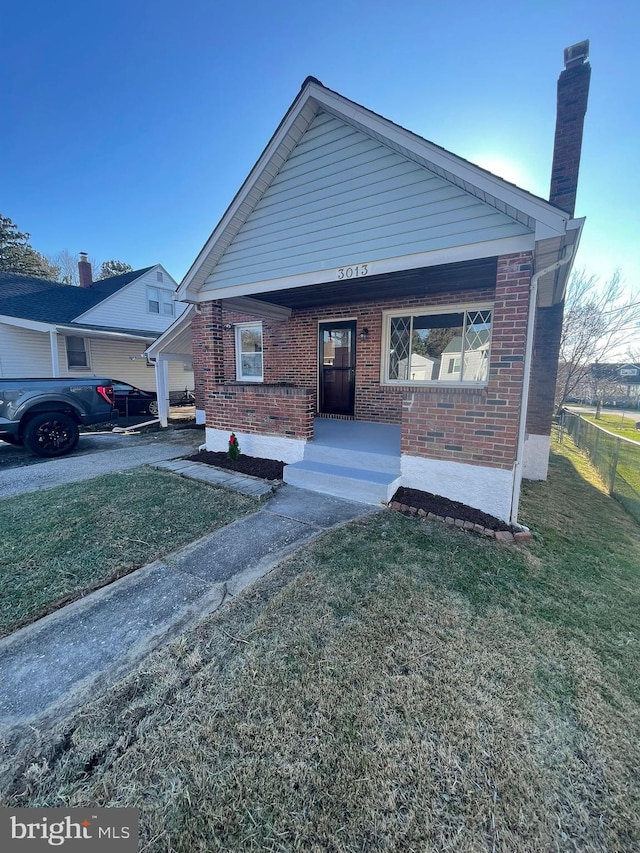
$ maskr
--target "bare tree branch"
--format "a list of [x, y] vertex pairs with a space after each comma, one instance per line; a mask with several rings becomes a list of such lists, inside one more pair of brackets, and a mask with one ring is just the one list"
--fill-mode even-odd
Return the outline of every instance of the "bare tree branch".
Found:
[[639, 293], [627, 293], [618, 269], [604, 286], [600, 286], [599, 277], [589, 274], [583, 269], [574, 270], [567, 292], [560, 348], [560, 356], [556, 396], [556, 402], [559, 406], [579, 388], [588, 377], [595, 382], [599, 379], [602, 386], [605, 381], [613, 381], [615, 377], [605, 377], [606, 371], [599, 377], [594, 375], [591, 366], [608, 362], [626, 347], [630, 347], [640, 334], [640, 306]]

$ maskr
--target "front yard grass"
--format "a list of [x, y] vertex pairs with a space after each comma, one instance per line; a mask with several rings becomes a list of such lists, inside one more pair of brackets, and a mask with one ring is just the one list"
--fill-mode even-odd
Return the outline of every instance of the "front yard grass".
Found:
[[87, 481], [0, 500], [0, 529], [3, 533], [3, 545], [0, 554], [0, 636], [98, 588], [167, 553], [256, 509], [256, 501], [150, 468], [139, 469], [103, 476]]
[[619, 414], [601, 413], [600, 418], [596, 419], [595, 414], [589, 413], [580, 413], [583, 418], [598, 426], [624, 438], [640, 442], [640, 430], [635, 429], [635, 420], [637, 416], [640, 421], [640, 417], [635, 413], [625, 413], [623, 412]]
[[525, 485], [522, 518], [536, 533], [530, 547], [508, 546], [388, 511], [327, 533], [173, 645], [153, 655], [115, 689], [51, 731], [34, 732], [5, 758], [1, 779], [4, 806], [133, 806], [141, 809], [142, 851], [163, 851], [435, 851], [634, 851], [640, 848], [639, 580], [640, 529], [616, 502], [606, 495], [582, 456], [567, 441], [554, 452], [549, 482]]

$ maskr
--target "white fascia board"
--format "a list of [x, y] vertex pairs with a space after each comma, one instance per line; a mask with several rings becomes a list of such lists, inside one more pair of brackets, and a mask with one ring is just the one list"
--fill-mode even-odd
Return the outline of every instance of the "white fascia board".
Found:
[[167, 349], [170, 349], [175, 339], [191, 324], [196, 308], [191, 304], [171, 326], [170, 326], [160, 335], [153, 342], [146, 350], [146, 354], [153, 356], [159, 355]]
[[[354, 260], [354, 266], [366, 264], [370, 268], [369, 277], [394, 272], [459, 262], [528, 251], [533, 251], [535, 246], [533, 233], [496, 240], [427, 252], [413, 254], [371, 262], [361, 259]], [[202, 302], [248, 296], [337, 281], [337, 268], [332, 268], [257, 282], [228, 286], [215, 287], [204, 285], [197, 295], [197, 301]], [[367, 278], [358, 278], [359, 283]]]
[[0, 315], [0, 324], [10, 325], [15, 327], [28, 329], [43, 332], [57, 331], [55, 324], [46, 323], [19, 318], [7, 315]]
[[69, 334], [94, 338], [118, 339], [123, 340], [146, 341], [154, 341], [153, 335], [146, 335], [133, 332], [127, 332], [99, 330], [90, 327], [74, 326], [70, 326], [62, 324], [57, 324], [51, 328], [62, 334]]
[[481, 191], [500, 200], [553, 229], [555, 233], [562, 233], [569, 215], [547, 202], [473, 164], [372, 112], [361, 106], [347, 100], [338, 94], [312, 84], [309, 91], [321, 105], [338, 117], [361, 124], [363, 128], [384, 137], [421, 159], [429, 161], [438, 168], [450, 173]]

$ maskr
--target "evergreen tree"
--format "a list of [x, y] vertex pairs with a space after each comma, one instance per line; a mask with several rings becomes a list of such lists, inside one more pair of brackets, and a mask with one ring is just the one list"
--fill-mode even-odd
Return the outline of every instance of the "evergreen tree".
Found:
[[133, 271], [133, 267], [127, 263], [117, 260], [109, 260], [102, 263], [98, 277], [98, 280], [102, 280], [108, 278], [128, 272]]
[[0, 271], [23, 274], [45, 279], [56, 280], [61, 270], [33, 248], [28, 242], [30, 235], [19, 231], [17, 226], [11, 219], [0, 214]]

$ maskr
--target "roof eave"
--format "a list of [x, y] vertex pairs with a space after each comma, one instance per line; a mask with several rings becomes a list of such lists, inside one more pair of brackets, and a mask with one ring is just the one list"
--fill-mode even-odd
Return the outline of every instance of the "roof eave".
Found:
[[538, 283], [538, 307], [551, 307], [562, 303], [565, 298], [567, 285], [578, 248], [585, 220], [583, 216], [582, 218], [568, 220], [564, 234], [558, 237], [550, 237], [537, 241], [534, 254], [535, 266], [535, 271], [539, 272], [553, 265], [569, 256], [569, 261], [546, 275], [541, 276]]

